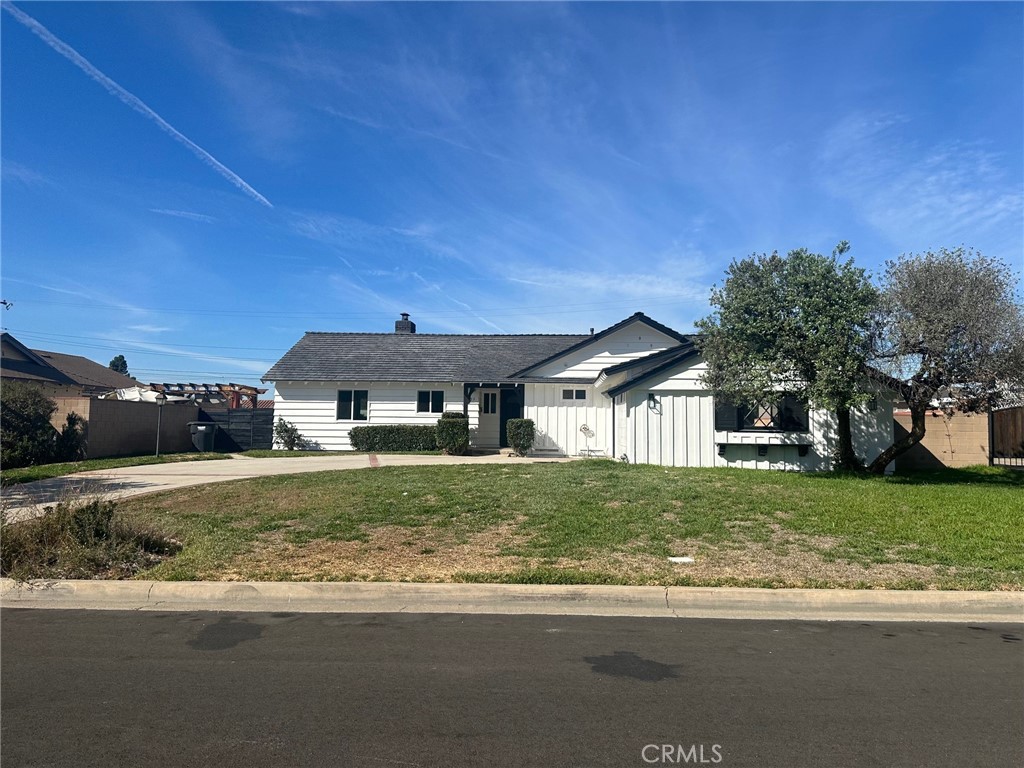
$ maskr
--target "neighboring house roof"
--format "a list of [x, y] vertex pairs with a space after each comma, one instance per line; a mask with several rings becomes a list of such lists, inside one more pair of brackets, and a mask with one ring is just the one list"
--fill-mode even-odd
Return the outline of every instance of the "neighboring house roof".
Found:
[[580, 341], [564, 349], [557, 351], [545, 358], [532, 362], [526, 367], [516, 371], [511, 375], [515, 377], [521, 377], [567, 354], [610, 335], [635, 322], [642, 322], [647, 325], [682, 343], [691, 341], [688, 337], [652, 319], [641, 312], [636, 312], [631, 316], [616, 324], [597, 333], [582, 337]]
[[3, 332], [0, 336], [0, 351], [2, 374], [3, 378], [35, 382], [42, 382], [64, 386], [75, 386], [74, 381], [34, 351], [26, 347], [9, 333]]
[[108, 367], [81, 356], [40, 350], [32, 350], [40, 357], [75, 383], [90, 391], [108, 391], [137, 386], [141, 384], [134, 379], [112, 370]]
[[261, 378], [265, 381], [399, 381], [500, 383], [513, 380], [513, 373], [539, 360], [548, 359], [595, 337], [591, 335], [551, 334], [541, 335], [477, 335], [398, 333], [346, 333], [308, 332]]

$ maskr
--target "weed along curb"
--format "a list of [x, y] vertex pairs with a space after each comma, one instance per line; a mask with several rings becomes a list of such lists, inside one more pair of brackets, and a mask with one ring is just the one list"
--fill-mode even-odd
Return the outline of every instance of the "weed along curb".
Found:
[[183, 611], [389, 613], [521, 614], [830, 621], [1024, 622], [1024, 592], [837, 590], [671, 587], [439, 584], [410, 583], [178, 582], [73, 580], [17, 582], [5, 578], [0, 581], [0, 604], [6, 608]]

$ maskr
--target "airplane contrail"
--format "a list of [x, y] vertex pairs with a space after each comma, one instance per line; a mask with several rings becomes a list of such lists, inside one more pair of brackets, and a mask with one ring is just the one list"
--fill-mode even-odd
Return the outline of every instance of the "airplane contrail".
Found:
[[58, 38], [33, 18], [5, 0], [0, 5], [17, 20], [52, 48], [70, 61], [111, 94], [158, 125], [163, 131], [185, 146], [202, 161], [253, 199], [268, 207], [273, 207], [269, 201], [235, 173], [225, 166], [210, 154], [176, 129], [140, 99], [125, 89], [99, 70], [70, 46]]

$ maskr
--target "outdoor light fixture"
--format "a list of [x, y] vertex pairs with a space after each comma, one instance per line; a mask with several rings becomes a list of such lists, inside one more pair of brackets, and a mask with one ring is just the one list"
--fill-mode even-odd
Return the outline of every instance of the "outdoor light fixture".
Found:
[[158, 407], [158, 414], [156, 440], [155, 456], [159, 458], [160, 439], [160, 435], [162, 423], [162, 408], [167, 401], [167, 396], [162, 392], [158, 392], [155, 397], [155, 401]]
[[767, 456], [768, 450], [768, 445], [759, 445], [757, 449], [757, 453], [759, 457], [763, 457]]
[[727, 443], [718, 443], [718, 456], [725, 456], [727, 448]]
[[809, 452], [809, 446], [805, 444], [800, 444], [802, 445], [798, 445], [798, 455], [801, 457], [806, 457]]
[[652, 411], [658, 407], [658, 401], [656, 395], [653, 393], [649, 393], [647, 398], [649, 407]]
[[877, 410], [878, 406], [878, 402], [876, 398], [872, 397], [867, 403], [868, 410], [873, 412]]

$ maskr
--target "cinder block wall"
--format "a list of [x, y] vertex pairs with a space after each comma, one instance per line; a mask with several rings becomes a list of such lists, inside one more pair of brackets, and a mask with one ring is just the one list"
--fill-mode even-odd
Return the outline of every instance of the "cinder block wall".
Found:
[[[58, 408], [51, 421], [59, 429], [63, 424], [68, 412], [73, 411], [86, 420], [87, 458], [143, 454], [156, 451], [157, 404], [77, 397], [72, 398], [55, 398]], [[193, 450], [188, 422], [198, 420], [198, 407], [192, 404], [164, 405], [161, 419], [160, 452], [165, 453], [181, 452]]]
[[[988, 463], [989, 451], [988, 413], [975, 414], [955, 413], [948, 419], [941, 412], [931, 412], [926, 417], [926, 434], [921, 442], [895, 461], [899, 470], [934, 469], [944, 467], [961, 467]], [[894, 417], [896, 421], [896, 439], [908, 434], [912, 426], [910, 414], [897, 412]]]

